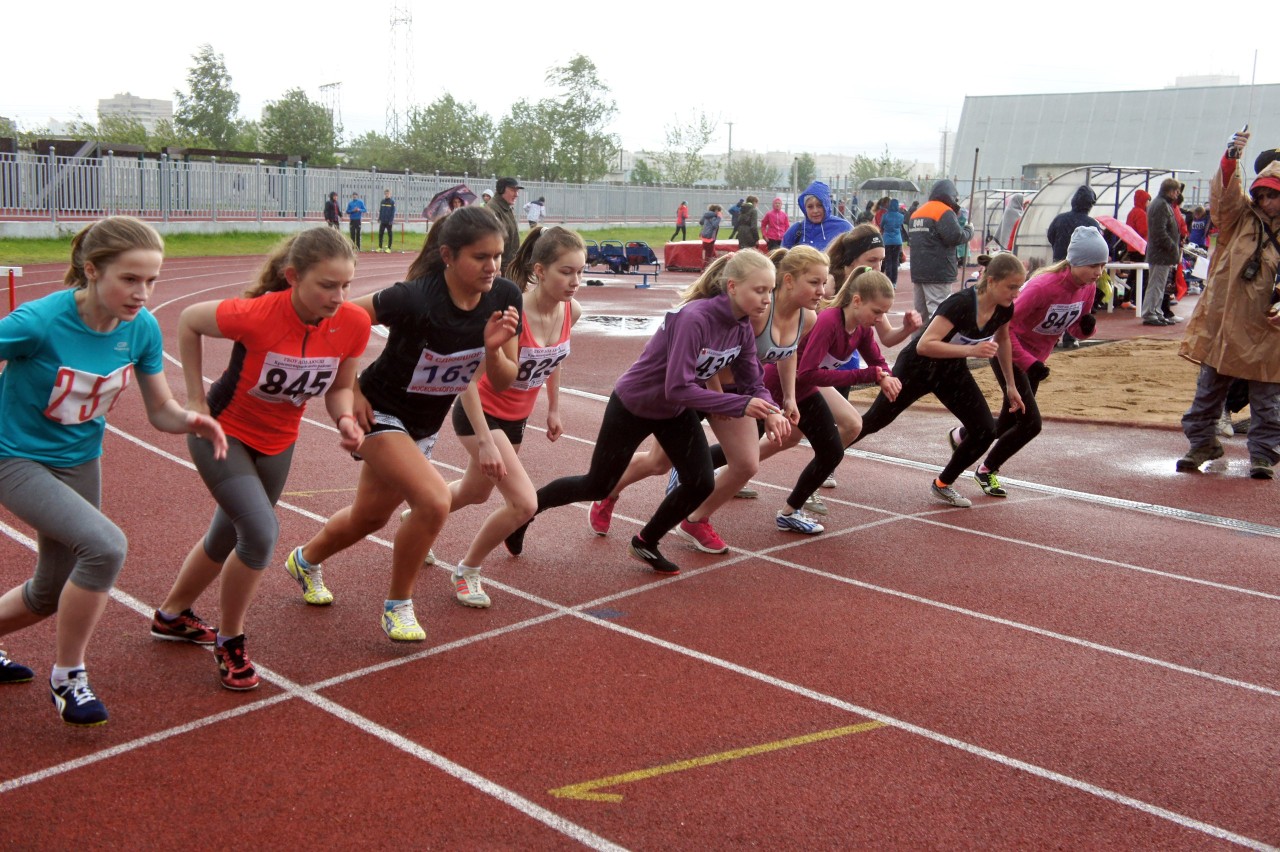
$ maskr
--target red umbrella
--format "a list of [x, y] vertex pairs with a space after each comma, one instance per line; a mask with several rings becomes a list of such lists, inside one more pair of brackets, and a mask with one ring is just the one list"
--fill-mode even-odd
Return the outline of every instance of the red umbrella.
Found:
[[1095, 216], [1096, 220], [1112, 233], [1118, 237], [1131, 249], [1137, 253], [1145, 255], [1146, 251], [1146, 240], [1130, 226], [1110, 216]]

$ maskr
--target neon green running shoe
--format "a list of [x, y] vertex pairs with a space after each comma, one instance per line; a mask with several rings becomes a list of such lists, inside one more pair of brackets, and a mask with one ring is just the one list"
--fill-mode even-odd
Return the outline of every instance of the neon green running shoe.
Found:
[[393, 608], [384, 611], [381, 622], [384, 631], [391, 640], [402, 642], [416, 642], [425, 641], [426, 637], [425, 631], [421, 628], [416, 618], [411, 599], [396, 604]]
[[303, 594], [303, 600], [308, 604], [318, 606], [325, 606], [333, 603], [334, 597], [324, 584], [321, 565], [315, 565], [309, 569], [303, 568], [298, 560], [302, 548], [298, 547], [291, 551], [286, 560], [286, 569], [299, 585]]

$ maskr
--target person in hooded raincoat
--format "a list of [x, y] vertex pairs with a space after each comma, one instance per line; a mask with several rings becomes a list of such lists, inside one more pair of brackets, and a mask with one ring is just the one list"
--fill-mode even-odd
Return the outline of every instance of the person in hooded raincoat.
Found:
[[805, 214], [804, 218], [791, 225], [782, 239], [782, 247], [789, 248], [799, 244], [804, 244], [812, 246], [822, 252], [838, 234], [852, 230], [853, 224], [834, 215], [829, 188], [824, 182], [814, 181], [800, 193], [797, 199], [799, 205]]
[[1191, 448], [1175, 465], [1180, 472], [1196, 472], [1204, 462], [1221, 457], [1225, 452], [1215, 432], [1232, 377], [1247, 381], [1251, 417], [1247, 438], [1250, 477], [1262, 480], [1272, 479], [1280, 445], [1280, 316], [1277, 312], [1277, 274], [1280, 269], [1280, 160], [1262, 166], [1246, 194], [1238, 158], [1247, 143], [1248, 132], [1236, 134], [1211, 184], [1210, 205], [1218, 225], [1218, 240], [1206, 287], [1188, 323], [1178, 354], [1200, 365], [1195, 397], [1181, 424]]
[[900, 208], [900, 202], [896, 199], [891, 199], [881, 220], [882, 237], [885, 250], [885, 258], [882, 270], [896, 288], [899, 266], [902, 256], [903, 238], [902, 234], [903, 226], [905, 220]]
[[1023, 194], [1014, 194], [1008, 197], [997, 234], [997, 240], [1001, 249], [1012, 250], [1012, 237], [1025, 209], [1025, 200]]
[[927, 326], [938, 307], [950, 294], [958, 273], [958, 258], [956, 249], [972, 238], [972, 228], [961, 223], [957, 215], [960, 209], [958, 192], [953, 181], [943, 179], [934, 184], [927, 203], [919, 207], [909, 221], [908, 231], [912, 250], [911, 277], [914, 288], [914, 306]]

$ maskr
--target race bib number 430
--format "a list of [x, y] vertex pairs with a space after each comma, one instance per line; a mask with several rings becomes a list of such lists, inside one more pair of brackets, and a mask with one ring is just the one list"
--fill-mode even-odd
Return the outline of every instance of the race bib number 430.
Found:
[[465, 390], [481, 363], [484, 352], [483, 347], [444, 355], [424, 349], [407, 388], [407, 392], [429, 395], [456, 395]]
[[291, 356], [267, 352], [256, 385], [248, 392], [252, 396], [271, 403], [288, 403], [301, 407], [309, 398], [324, 394], [333, 383], [339, 369], [339, 359], [335, 357], [318, 357], [310, 358]]
[[707, 381], [736, 358], [741, 351], [741, 347], [732, 347], [726, 350], [713, 350], [705, 347], [700, 351], [695, 368], [695, 375], [698, 380]]
[[107, 414], [114, 405], [119, 395], [132, 381], [133, 367], [130, 363], [106, 376], [98, 375], [65, 367], [59, 368], [45, 413], [46, 417], [63, 425], [74, 425], [84, 423]]

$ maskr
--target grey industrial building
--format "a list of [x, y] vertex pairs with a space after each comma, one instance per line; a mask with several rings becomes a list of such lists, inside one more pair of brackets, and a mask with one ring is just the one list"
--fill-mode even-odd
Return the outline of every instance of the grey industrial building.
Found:
[[1280, 85], [1182, 85], [1163, 89], [1099, 92], [966, 97], [954, 141], [950, 171], [967, 194], [974, 153], [978, 149], [978, 188], [1034, 188], [1070, 169], [1094, 164], [1178, 172], [1187, 185], [1187, 202], [1208, 200], [1208, 184], [1230, 136], [1248, 121], [1252, 134], [1251, 149], [1280, 146]]

